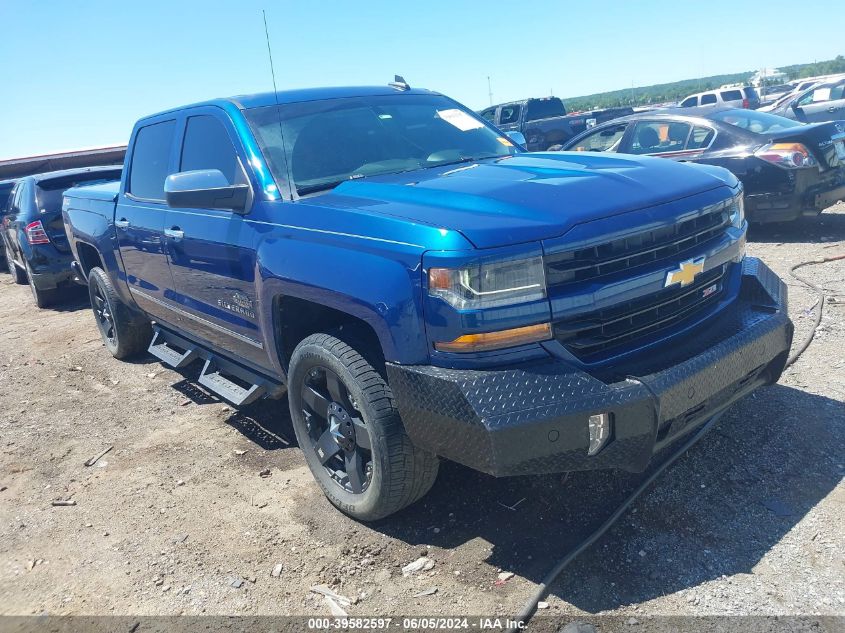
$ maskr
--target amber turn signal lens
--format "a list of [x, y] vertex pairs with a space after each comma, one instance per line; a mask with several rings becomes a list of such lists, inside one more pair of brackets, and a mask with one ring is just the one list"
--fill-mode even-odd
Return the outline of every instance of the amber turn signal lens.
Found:
[[478, 352], [506, 348], [550, 339], [552, 335], [550, 323], [544, 323], [535, 325], [493, 332], [463, 335], [450, 342], [435, 342], [435, 349], [444, 352]]
[[450, 270], [445, 268], [431, 268], [429, 271], [429, 286], [430, 290], [448, 290], [451, 285], [451, 277]]

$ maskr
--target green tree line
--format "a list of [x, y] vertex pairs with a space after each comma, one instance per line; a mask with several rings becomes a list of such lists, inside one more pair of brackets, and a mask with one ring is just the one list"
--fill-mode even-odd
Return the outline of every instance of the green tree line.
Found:
[[[749, 81], [755, 70], [737, 73], [725, 74], [635, 88], [624, 89], [565, 99], [565, 103], [569, 111], [578, 111], [621, 106], [639, 106], [666, 102], [679, 101], [690, 94], [714, 89], [726, 84], [741, 83]], [[789, 80], [828, 74], [845, 73], [845, 56], [839, 54], [835, 59], [805, 64], [798, 64], [779, 68], [788, 76]]]

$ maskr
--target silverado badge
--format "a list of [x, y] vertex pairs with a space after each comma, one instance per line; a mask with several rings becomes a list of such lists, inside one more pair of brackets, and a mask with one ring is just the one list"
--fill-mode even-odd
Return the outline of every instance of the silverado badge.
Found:
[[703, 271], [705, 258], [701, 258], [688, 260], [680, 263], [677, 269], [668, 271], [665, 282], [664, 287], [668, 287], [678, 283], [683, 287], [692, 283], [697, 275]]

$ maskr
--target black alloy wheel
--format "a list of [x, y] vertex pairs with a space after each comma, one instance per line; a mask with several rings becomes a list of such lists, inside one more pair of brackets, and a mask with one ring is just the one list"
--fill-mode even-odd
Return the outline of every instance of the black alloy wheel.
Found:
[[109, 343], [115, 346], [116, 342], [114, 315], [113, 310], [105, 293], [101, 285], [97, 284], [92, 287], [92, 307], [94, 312], [97, 325], [104, 339]]
[[107, 274], [99, 267], [93, 267], [88, 271], [87, 280], [90, 301], [96, 324], [106, 348], [115, 358], [122, 359], [146, 351], [152, 337], [152, 330], [150, 322], [142, 313], [131, 311], [122, 301], [112, 284]]
[[331, 369], [319, 366], [311, 369], [301, 387], [302, 409], [311, 446], [303, 449], [313, 451], [332, 480], [347, 492], [360, 495], [367, 489], [372, 479], [372, 444], [369, 430], [364, 422], [355, 402], [340, 377]]
[[356, 331], [339, 331], [309, 335], [298, 343], [292, 354], [287, 375], [289, 412], [299, 446], [317, 483], [330, 502], [344, 513], [359, 520], [370, 521], [384, 518], [420, 499], [433, 485], [437, 475], [439, 461], [435, 455], [413, 445], [405, 430], [385, 376], [378, 348], [364, 342]]

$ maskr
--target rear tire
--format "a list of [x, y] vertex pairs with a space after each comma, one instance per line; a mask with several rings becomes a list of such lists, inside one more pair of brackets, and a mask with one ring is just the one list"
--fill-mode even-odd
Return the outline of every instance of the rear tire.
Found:
[[[288, 385], [290, 411], [296, 436], [311, 471], [329, 501], [344, 513], [360, 521], [372, 521], [386, 517], [417, 501], [429, 491], [437, 476], [439, 462], [436, 456], [415, 447], [408, 438], [394, 403], [390, 388], [382, 376], [358, 350], [336, 336], [321, 333], [308, 336], [296, 347], [291, 358]], [[359, 464], [357, 477], [350, 474], [355, 464]], [[354, 431], [344, 433], [344, 426]]]
[[16, 284], [23, 285], [27, 283], [26, 273], [16, 265], [12, 256], [11, 250], [7, 247], [5, 250], [5, 255], [9, 272], [12, 276]]
[[27, 264], [26, 269], [26, 275], [30, 289], [36, 305], [38, 308], [43, 309], [48, 307], [55, 303], [59, 293], [58, 289], [52, 289], [46, 290], [40, 289], [35, 285], [34, 278], [30, 267]]
[[152, 337], [152, 329], [149, 321], [135, 317], [130, 309], [122, 302], [105, 272], [101, 268], [95, 267], [88, 272], [89, 296], [97, 325], [106, 347], [115, 358], [122, 359], [138, 354], [147, 350]]

